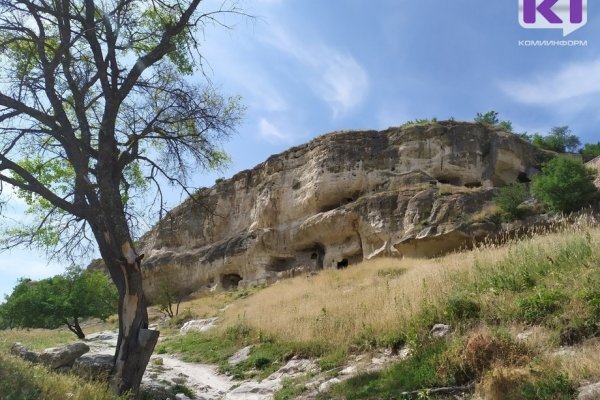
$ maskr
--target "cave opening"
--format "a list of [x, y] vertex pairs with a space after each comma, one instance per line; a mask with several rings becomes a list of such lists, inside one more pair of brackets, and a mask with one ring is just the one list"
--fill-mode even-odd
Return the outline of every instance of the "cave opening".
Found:
[[520, 183], [527, 183], [531, 182], [531, 180], [527, 175], [525, 172], [520, 172], [517, 177], [517, 181]]
[[236, 274], [226, 274], [221, 277], [221, 285], [224, 290], [228, 291], [237, 289], [240, 281], [243, 279], [240, 275]]
[[337, 269], [344, 269], [348, 267], [349, 263], [347, 258], [345, 258], [338, 262], [337, 263]]

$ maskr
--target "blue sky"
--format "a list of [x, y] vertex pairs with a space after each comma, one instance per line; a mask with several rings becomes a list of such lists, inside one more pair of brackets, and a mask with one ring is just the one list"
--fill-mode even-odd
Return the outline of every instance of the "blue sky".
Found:
[[[382, 129], [419, 118], [472, 120], [477, 112], [496, 110], [502, 120], [511, 120], [516, 131], [546, 133], [552, 126], [567, 125], [586, 142], [600, 142], [598, 105], [600, 101], [600, 39], [600, 11], [590, 1], [587, 25], [567, 36], [567, 40], [588, 40], [587, 47], [521, 47], [518, 40], [563, 40], [562, 31], [553, 29], [537, 30], [521, 28], [518, 19], [518, 0], [487, 1], [455, 0], [248, 0], [239, 4], [256, 19], [230, 17], [225, 20], [233, 29], [207, 25], [202, 52], [207, 61], [205, 72], [225, 95], [241, 95], [247, 111], [236, 136], [223, 145], [232, 158], [231, 166], [222, 171], [212, 172], [198, 171], [194, 182], [199, 186], [211, 186], [218, 177], [227, 177], [264, 161], [268, 156], [327, 132], [350, 129]], [[48, 264], [43, 256], [26, 250], [0, 255], [0, 295], [9, 293], [18, 277], [25, 276], [36, 279], [62, 272], [63, 266], [54, 263]], [[23, 207], [14, 201], [7, 210], [17, 217]], [[182, 198], [179, 193], [170, 193], [171, 204], [176, 205]], [[207, 9], [221, 2], [216, 0], [207, 0]]]

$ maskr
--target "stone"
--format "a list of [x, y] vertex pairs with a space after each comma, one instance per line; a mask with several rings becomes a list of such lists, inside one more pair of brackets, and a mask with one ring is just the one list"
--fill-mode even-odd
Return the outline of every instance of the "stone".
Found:
[[204, 332], [210, 330], [214, 325], [218, 318], [214, 317], [214, 318], [187, 321], [180, 329], [180, 334], [186, 334], [189, 332]]
[[28, 349], [20, 343], [16, 342], [11, 346], [10, 353], [23, 359], [30, 362], [37, 363], [39, 362], [39, 353], [32, 351]]
[[498, 187], [532, 177], [551, 155], [514, 135], [483, 124], [447, 121], [436, 123], [412, 125], [380, 131], [349, 131], [327, 134], [271, 157], [259, 165], [197, 192], [195, 198], [184, 201], [140, 239], [140, 252], [147, 254], [143, 266], [144, 290], [150, 301], [157, 296], [161, 271], [168, 270], [182, 291], [232, 290], [238, 287], [272, 283], [279, 279], [326, 269], [344, 268], [373, 257], [431, 257], [464, 248], [486, 239], [505, 236], [502, 225], [487, 221], [466, 223], [470, 216], [480, 215], [491, 206]]
[[600, 400], [600, 382], [595, 383], [591, 384], [579, 388], [578, 393], [577, 400]]
[[191, 400], [191, 398], [186, 395], [182, 393], [179, 393], [175, 395], [175, 399], [178, 400]]
[[87, 354], [89, 355], [84, 355], [75, 360], [72, 369], [73, 373], [85, 378], [90, 378], [98, 380], [108, 380], [112, 370], [114, 356], [106, 354]]
[[50, 368], [55, 369], [64, 366], [71, 366], [77, 358], [88, 352], [90, 349], [87, 344], [80, 342], [74, 343], [66, 346], [46, 349], [42, 351], [39, 358], [42, 363], [49, 366]]
[[448, 335], [451, 329], [450, 325], [442, 324], [435, 324], [432, 328], [429, 333], [429, 336], [433, 338], [442, 338]]
[[329, 380], [324, 382], [319, 385], [319, 392], [325, 392], [333, 385], [341, 382], [341, 379], [337, 378], [333, 378]]
[[357, 371], [357, 367], [355, 366], [348, 366], [340, 371], [340, 375], [354, 375]]
[[252, 346], [246, 346], [238, 351], [228, 359], [228, 363], [231, 365], [236, 365], [248, 359], [252, 348], [254, 347]]
[[274, 380], [267, 379], [260, 382], [255, 382], [251, 381], [242, 383], [237, 387], [227, 392], [227, 393], [224, 397], [225, 400], [262, 400], [271, 399], [274, 393], [282, 387], [281, 380], [278, 379]]

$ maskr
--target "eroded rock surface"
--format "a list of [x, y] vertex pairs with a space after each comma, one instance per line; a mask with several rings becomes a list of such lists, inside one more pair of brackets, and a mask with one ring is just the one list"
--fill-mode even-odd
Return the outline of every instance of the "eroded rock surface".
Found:
[[518, 181], [527, 182], [549, 155], [515, 136], [481, 124], [445, 122], [389, 129], [385, 131], [339, 132], [326, 135], [272, 157], [260, 165], [198, 192], [196, 198], [186, 200], [141, 239], [145, 256], [146, 292], [152, 299], [159, 273], [166, 270], [181, 277], [179, 284], [190, 291], [203, 288], [207, 290], [228, 289], [243, 285], [262, 283], [326, 268], [342, 268], [365, 259], [381, 256], [433, 256], [465, 246], [496, 232], [500, 228], [497, 224], [470, 218], [489, 207], [496, 187]]

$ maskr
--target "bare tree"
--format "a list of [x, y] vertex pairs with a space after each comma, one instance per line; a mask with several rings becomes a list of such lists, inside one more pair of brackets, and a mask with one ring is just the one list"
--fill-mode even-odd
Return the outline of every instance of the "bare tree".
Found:
[[225, 4], [218, 10], [207, 12], [201, 10], [201, 0], [0, 0], [0, 183], [5, 190], [8, 186], [27, 202], [34, 224], [6, 229], [5, 248], [20, 245], [40, 245], [56, 257], [75, 256], [91, 242], [97, 247], [119, 292], [119, 335], [113, 371], [113, 386], [117, 393], [138, 392], [140, 381], [160, 333], [148, 329], [146, 302], [142, 288], [141, 255], [136, 252], [132, 232], [137, 215], [132, 198], [153, 189], [161, 213], [164, 206], [160, 184], [171, 183], [188, 191], [189, 173], [197, 166], [212, 167], [220, 165], [227, 158], [218, 145], [222, 139], [232, 133], [240, 118], [241, 110], [236, 99], [225, 99], [205, 84], [200, 88], [185, 77], [201, 67], [198, 37], [207, 23], [216, 23], [228, 13], [239, 14], [235, 4]]

